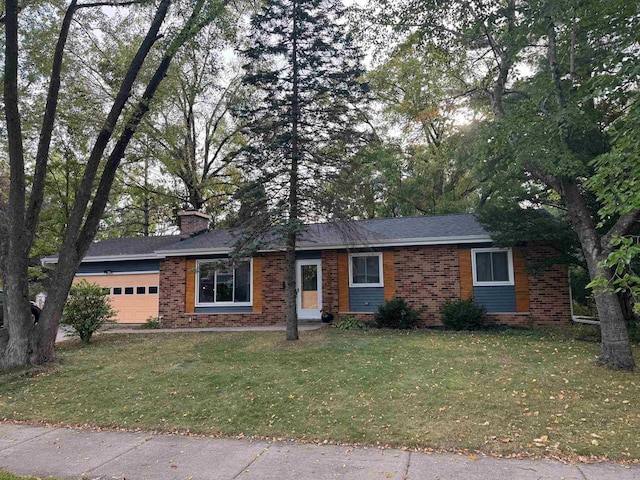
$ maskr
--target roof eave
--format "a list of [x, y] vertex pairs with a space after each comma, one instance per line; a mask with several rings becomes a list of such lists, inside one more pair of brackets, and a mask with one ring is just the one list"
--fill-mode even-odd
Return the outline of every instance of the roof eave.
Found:
[[[488, 234], [476, 235], [440, 237], [402, 239], [361, 243], [344, 243], [297, 246], [296, 251], [323, 250], [334, 249], [375, 248], [391, 247], [416, 246], [463, 244], [484, 243], [493, 241]], [[156, 251], [156, 254], [163, 257], [172, 257], [190, 255], [223, 254], [229, 254], [233, 249], [229, 247], [223, 248], [200, 248], [173, 250], [162, 250]], [[273, 252], [285, 250], [283, 248], [273, 248], [269, 249], [259, 249], [258, 252]]]
[[[88, 256], [83, 258], [81, 263], [111, 262], [120, 261], [145, 260], [157, 260], [164, 257], [157, 252], [155, 252], [148, 254], [141, 254], [137, 255], [133, 254], [125, 255], [116, 255], [94, 256]], [[58, 257], [45, 257], [41, 259], [41, 264], [44, 266], [48, 264], [58, 264]]]

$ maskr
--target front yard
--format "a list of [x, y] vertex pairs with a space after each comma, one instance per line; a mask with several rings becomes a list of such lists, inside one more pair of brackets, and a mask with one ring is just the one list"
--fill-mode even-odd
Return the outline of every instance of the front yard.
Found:
[[465, 449], [505, 455], [563, 456], [573, 458], [595, 456], [627, 461], [640, 460], [640, 375], [609, 371], [594, 364], [599, 345], [541, 333], [509, 332], [490, 334], [458, 334], [438, 332], [343, 332], [333, 329], [303, 333], [299, 343], [285, 342], [283, 332], [160, 334], [98, 337], [90, 348], [74, 342], [59, 347], [61, 365], [26, 375], [20, 373], [0, 374], [0, 416], [7, 419], [156, 431], [178, 431], [209, 435], [252, 436], [319, 442], [384, 445], [426, 449]]

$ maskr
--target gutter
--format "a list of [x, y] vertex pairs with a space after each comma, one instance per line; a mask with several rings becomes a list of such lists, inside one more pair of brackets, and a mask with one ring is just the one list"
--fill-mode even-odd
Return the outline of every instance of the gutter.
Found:
[[[327, 244], [309, 244], [296, 247], [296, 251], [326, 250], [341, 249], [372, 248], [397, 247], [408, 246], [423, 246], [440, 245], [463, 244], [488, 243], [492, 241], [490, 236], [482, 235], [473, 235], [461, 237], [454, 236], [446, 237], [428, 237], [416, 239], [411, 238], [396, 240], [383, 240], [373, 241], [369, 243], [357, 243], [349, 244], [345, 243]], [[227, 254], [232, 251], [232, 247], [226, 247], [208, 248], [200, 248], [165, 250], [156, 250], [155, 254], [158, 258], [162, 258], [175, 256], [217, 254]], [[284, 247], [280, 248], [265, 248], [257, 251], [262, 253], [284, 251]]]

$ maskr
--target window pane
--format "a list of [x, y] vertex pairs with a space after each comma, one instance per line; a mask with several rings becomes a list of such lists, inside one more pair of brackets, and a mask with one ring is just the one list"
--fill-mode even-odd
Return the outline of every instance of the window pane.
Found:
[[146, 292], [146, 287], [143, 286], [139, 287], [141, 286], [137, 287], [136, 288], [136, 294], [145, 294]]
[[122, 288], [120, 287], [114, 287], [113, 290], [113, 294], [116, 295], [121, 295], [122, 293]]
[[238, 266], [235, 270], [235, 302], [250, 302], [250, 265], [248, 261]]
[[488, 282], [492, 281], [491, 268], [491, 252], [476, 252], [476, 278], [478, 282]]
[[150, 286], [148, 290], [148, 293], [151, 294], [157, 294], [158, 292], [158, 287], [156, 286]]
[[366, 257], [352, 257], [352, 273], [353, 277], [351, 282], [355, 284], [360, 283], [366, 283]]
[[509, 281], [508, 261], [508, 257], [507, 252], [492, 252], [493, 268], [493, 281]]
[[215, 302], [233, 302], [233, 272], [227, 272], [223, 271], [216, 273], [216, 295]]
[[376, 254], [376, 256], [364, 257], [366, 260], [367, 278], [366, 283], [380, 283], [379, 272], [379, 258]]
[[199, 274], [198, 297], [199, 303], [212, 303], [214, 300], [214, 268], [212, 264], [205, 264], [199, 264]]
[[132, 295], [134, 292], [134, 288], [132, 287], [125, 287], [125, 295]]
[[302, 275], [302, 291], [317, 291], [317, 265], [301, 265]]

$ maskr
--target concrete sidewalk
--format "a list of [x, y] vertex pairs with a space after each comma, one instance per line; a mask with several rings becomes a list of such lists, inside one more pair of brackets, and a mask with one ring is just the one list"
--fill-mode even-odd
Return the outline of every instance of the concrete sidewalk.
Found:
[[51, 428], [5, 423], [0, 425], [0, 468], [18, 474], [44, 477], [51, 475], [61, 478], [114, 479], [196, 480], [313, 479], [329, 479], [368, 480], [377, 479], [446, 480], [452, 479], [523, 480], [535, 479], [614, 480], [640, 479], [640, 466], [626, 467], [609, 463], [569, 465], [549, 460], [497, 459], [483, 456], [471, 457], [453, 454], [429, 454], [372, 448], [204, 438], [173, 435], [153, 435], [144, 433], [106, 432], [65, 428]]

